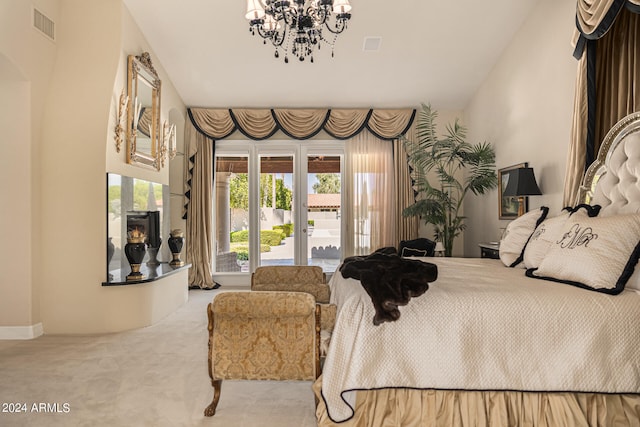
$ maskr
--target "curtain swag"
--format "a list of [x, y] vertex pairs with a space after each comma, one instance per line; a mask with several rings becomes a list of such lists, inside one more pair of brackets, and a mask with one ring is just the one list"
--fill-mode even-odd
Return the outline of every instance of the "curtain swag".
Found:
[[578, 0], [576, 8], [576, 28], [572, 40], [572, 44], [574, 47], [574, 57], [579, 60], [583, 54], [587, 40], [596, 40], [604, 36], [610, 28], [621, 10], [624, 7], [636, 14], [640, 13], [640, 0], [603, 0], [599, 1], [589, 0]]
[[248, 138], [255, 140], [263, 140], [272, 137], [279, 129], [290, 138], [300, 140], [312, 138], [323, 130], [333, 138], [342, 140], [354, 137], [366, 128], [378, 138], [384, 140], [393, 140], [406, 133], [412, 124], [416, 113], [415, 109], [250, 109], [223, 109], [189, 108], [188, 113], [193, 126], [202, 134], [213, 140], [220, 140], [228, 137], [237, 130]]

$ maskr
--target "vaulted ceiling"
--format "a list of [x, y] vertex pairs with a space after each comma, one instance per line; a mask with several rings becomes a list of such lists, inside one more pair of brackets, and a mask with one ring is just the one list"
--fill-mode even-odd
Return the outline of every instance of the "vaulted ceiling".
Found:
[[[251, 36], [245, 15], [246, 0], [123, 0], [187, 106], [214, 107], [414, 107], [423, 102], [432, 103], [437, 109], [458, 110], [464, 108], [538, 0], [456, 0], [351, 0], [353, 16], [346, 31], [338, 37], [335, 48], [335, 58], [331, 58], [329, 48], [314, 55], [315, 63], [300, 62], [292, 58], [286, 65], [281, 56], [276, 60], [272, 45], [264, 45], [259, 36]], [[382, 37], [379, 51], [365, 52], [363, 46], [366, 37]]]

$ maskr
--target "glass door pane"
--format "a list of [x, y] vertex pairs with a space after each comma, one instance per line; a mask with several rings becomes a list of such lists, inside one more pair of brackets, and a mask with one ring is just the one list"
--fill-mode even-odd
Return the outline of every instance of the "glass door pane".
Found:
[[249, 231], [250, 227], [249, 214], [249, 189], [248, 156], [225, 156], [216, 158], [215, 173], [215, 181], [214, 205], [216, 221], [215, 230], [215, 272], [249, 272]]
[[308, 225], [307, 232], [308, 264], [321, 266], [325, 272], [334, 272], [340, 263], [341, 255], [341, 156], [331, 156], [309, 155], [307, 159], [308, 182], [307, 195], [307, 221]]
[[294, 223], [295, 208], [294, 201], [294, 159], [293, 155], [260, 155], [259, 205], [260, 239], [260, 265], [295, 265]]

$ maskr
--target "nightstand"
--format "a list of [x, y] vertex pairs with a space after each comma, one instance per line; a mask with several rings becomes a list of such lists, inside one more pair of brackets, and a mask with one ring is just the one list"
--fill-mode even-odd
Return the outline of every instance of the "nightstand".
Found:
[[481, 258], [499, 259], [499, 242], [489, 242], [487, 243], [481, 243], [478, 245], [481, 250]]

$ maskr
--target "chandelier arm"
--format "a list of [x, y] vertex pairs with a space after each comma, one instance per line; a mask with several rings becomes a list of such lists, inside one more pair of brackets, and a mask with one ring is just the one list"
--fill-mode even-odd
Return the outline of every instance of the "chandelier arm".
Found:
[[328, 17], [330, 16], [330, 12], [329, 12], [323, 8], [318, 9], [311, 6], [308, 6], [306, 10], [306, 14], [311, 17], [312, 17], [315, 22], [319, 25], [326, 24], [328, 21]]
[[283, 20], [286, 25], [287, 26], [291, 26], [296, 22], [298, 14], [297, 8], [291, 8], [288, 13], [283, 11], [280, 16], [275, 19], [278, 21]]
[[277, 47], [282, 46], [283, 43], [286, 38], [287, 32], [286, 28], [285, 28], [282, 33], [280, 33], [276, 32], [274, 36], [270, 38], [273, 45], [273, 46]]
[[259, 25], [255, 27], [257, 29], [258, 35], [265, 39], [269, 39], [272, 37], [267, 33], [269, 32], [265, 31], [262, 25]]
[[282, 45], [286, 36], [286, 27], [281, 34], [276, 31], [268, 31], [264, 29], [262, 25], [254, 26], [257, 30], [258, 35], [264, 39], [271, 41], [273, 46], [278, 47]]
[[339, 34], [343, 32], [347, 27], [347, 20], [342, 20], [344, 21], [337, 21], [336, 25], [336, 29], [332, 29], [328, 22], [325, 22], [325, 28], [330, 32], [334, 34]]

